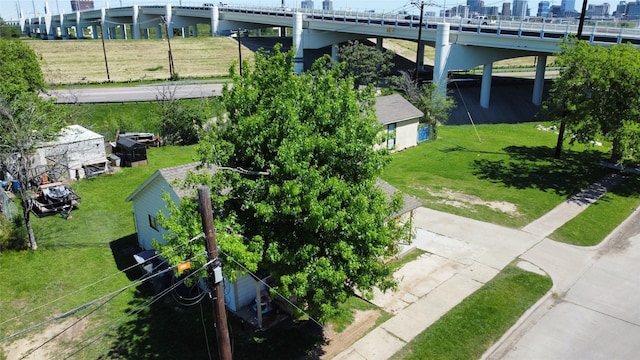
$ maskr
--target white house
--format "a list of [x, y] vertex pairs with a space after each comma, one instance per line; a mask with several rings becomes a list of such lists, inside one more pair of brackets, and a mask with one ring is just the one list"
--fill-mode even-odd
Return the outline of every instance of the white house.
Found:
[[63, 128], [55, 140], [39, 145], [33, 158], [33, 166], [34, 176], [39, 176], [45, 174], [50, 178], [57, 180], [83, 178], [108, 171], [108, 160], [106, 156], [104, 137], [79, 125], [71, 125]]
[[[144, 250], [153, 250], [152, 240], [163, 241], [163, 235], [167, 233], [156, 221], [157, 213], [162, 210], [168, 216], [168, 212], [165, 207], [165, 203], [162, 199], [163, 193], [167, 192], [174, 203], [179, 204], [181, 198], [188, 196], [196, 196], [195, 189], [186, 189], [175, 184], [176, 180], [184, 180], [189, 173], [202, 173], [206, 171], [215, 171], [215, 168], [197, 169], [199, 163], [192, 163], [158, 170], [154, 173], [125, 200], [133, 203], [135, 223], [139, 245]], [[230, 284], [225, 280], [224, 286], [225, 292], [225, 303], [230, 310], [237, 311], [250, 304], [256, 299], [257, 283], [251, 275], [237, 276], [235, 283]], [[264, 283], [259, 291], [264, 290]]]
[[382, 96], [376, 98], [375, 110], [379, 123], [383, 125], [387, 137], [386, 148], [392, 151], [399, 151], [417, 145], [418, 141], [418, 134], [419, 120], [424, 114], [399, 94], [392, 94], [394, 95]]

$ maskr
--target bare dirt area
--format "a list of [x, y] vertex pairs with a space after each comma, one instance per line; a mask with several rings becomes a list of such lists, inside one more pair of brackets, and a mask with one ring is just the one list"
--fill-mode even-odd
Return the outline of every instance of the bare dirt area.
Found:
[[[108, 67], [110, 80], [117, 82], [128, 82], [169, 78], [168, 43], [166, 39], [151, 39], [147, 40], [109, 40], [105, 42], [106, 65], [101, 40], [55, 40], [30, 40], [25, 42], [35, 51], [39, 59], [46, 82], [53, 85], [98, 82], [107, 82], [106, 68]], [[175, 71], [181, 77], [210, 77], [227, 76], [232, 62], [238, 59], [237, 41], [227, 37], [201, 37], [199, 38], [174, 38], [170, 40]], [[253, 53], [245, 48], [242, 59], [250, 59]]]
[[377, 320], [381, 314], [381, 310], [356, 310], [354, 313], [354, 321], [345, 329], [339, 333], [335, 332], [329, 325], [325, 331], [325, 338], [327, 343], [323, 347], [324, 354], [322, 355], [321, 359], [332, 359], [363, 336], [370, 330], [373, 328]]
[[32, 360], [42, 360], [54, 358], [67, 350], [64, 344], [82, 336], [86, 329], [86, 321], [81, 321], [73, 326], [77, 319], [67, 319], [65, 321], [53, 324], [47, 327], [44, 331], [22, 337], [15, 341], [5, 345], [2, 349], [7, 360], [29, 359]]
[[444, 188], [442, 191], [435, 191], [427, 189], [430, 195], [439, 198], [438, 203], [444, 204], [456, 207], [469, 209], [473, 206], [485, 206], [495, 211], [499, 211], [512, 216], [521, 216], [516, 205], [508, 202], [500, 201], [486, 201], [477, 196], [456, 192]]

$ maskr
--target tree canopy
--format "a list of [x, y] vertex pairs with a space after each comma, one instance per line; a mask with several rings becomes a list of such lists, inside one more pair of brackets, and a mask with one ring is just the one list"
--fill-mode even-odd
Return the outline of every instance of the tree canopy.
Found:
[[558, 122], [564, 121], [571, 142], [588, 143], [602, 137], [612, 143], [612, 161], [616, 162], [636, 155], [640, 150], [640, 51], [630, 44], [613, 45], [608, 47], [595, 46], [583, 41], [565, 43], [556, 61], [562, 68], [559, 78], [554, 81], [549, 98], [544, 101], [542, 113], [545, 117]]
[[8, 101], [12, 101], [17, 95], [27, 92], [34, 93], [43, 90], [45, 86], [45, 81], [35, 52], [27, 45], [23, 41], [15, 40], [9, 40], [0, 38], [0, 95]]
[[212, 202], [219, 216], [215, 222], [232, 221], [236, 226], [216, 227], [218, 231], [237, 232], [244, 238], [244, 246], [261, 243], [259, 267], [269, 271], [275, 282], [275, 289], [285, 297], [293, 299], [310, 314], [324, 320], [336, 311], [337, 305], [358, 291], [368, 295], [375, 285], [384, 290], [394, 286], [390, 271], [383, 263], [383, 257], [392, 251], [394, 242], [406, 234], [390, 217], [401, 206], [399, 197], [391, 202], [375, 184], [378, 175], [390, 159], [386, 149], [375, 150], [375, 145], [382, 141], [373, 106], [375, 100], [372, 89], [354, 90], [352, 78], [342, 78], [342, 68], [332, 69], [327, 58], [320, 59], [308, 73], [295, 75], [293, 69], [293, 52], [282, 53], [277, 46], [273, 53], [257, 52], [253, 68], [245, 67], [242, 77], [234, 73], [234, 85], [222, 91], [228, 117], [219, 121], [200, 144], [199, 151], [202, 163], [220, 165], [236, 171], [221, 170], [204, 180], [212, 187]]
[[382, 50], [378, 50], [374, 47], [366, 45], [357, 41], [351, 41], [339, 48], [338, 57], [339, 62], [344, 63], [340, 66], [343, 71], [342, 76], [347, 77], [353, 77], [355, 87], [372, 85], [376, 86], [389, 75], [393, 66], [392, 60], [394, 56], [393, 52]]

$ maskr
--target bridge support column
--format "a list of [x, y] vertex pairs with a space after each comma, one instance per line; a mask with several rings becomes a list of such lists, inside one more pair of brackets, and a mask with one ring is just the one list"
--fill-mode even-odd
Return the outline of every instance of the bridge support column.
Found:
[[483, 65], [483, 70], [481, 87], [480, 102], [481, 107], [486, 109], [489, 108], [490, 94], [491, 89], [492, 69], [492, 62]]
[[173, 33], [172, 12], [172, 8], [171, 4], [166, 4], [165, 19], [166, 23], [167, 35], [168, 38], [173, 38]]
[[192, 33], [193, 37], [198, 37], [198, 33], [197, 24], [194, 24], [192, 28]]
[[161, 25], [157, 25], [156, 28], [156, 38], [161, 39], [162, 39], [162, 27]]
[[545, 55], [539, 55], [537, 59], [536, 69], [536, 73], [534, 81], [534, 85], [532, 99], [533, 104], [537, 105], [541, 105], [544, 83], [545, 70], [546, 66], [547, 56]]
[[132, 27], [132, 29], [131, 30], [133, 34], [133, 39], [140, 39], [140, 32], [139, 13], [139, 9], [138, 5], [133, 5]]
[[148, 40], [150, 37], [150, 33], [149, 28], [145, 28], [144, 31], [144, 38]]
[[[96, 25], [92, 25], [90, 26], [93, 39], [95, 40], [99, 38], [98, 33], [98, 26]], [[102, 30], [102, 25], [101, 28]]]
[[331, 56], [332, 60], [336, 62], [338, 61], [339, 49], [339, 44], [332, 44], [331, 47]]
[[117, 26], [111, 26], [113, 27], [108, 27], [109, 33], [109, 37], [107, 37], [111, 40], [117, 39]]
[[76, 35], [76, 39], [84, 39], [84, 28], [81, 20], [81, 16], [79, 11], [76, 11], [76, 24], [75, 29]]
[[376, 40], [376, 48], [378, 51], [382, 51], [383, 49], [383, 38], [381, 37], [377, 37]]
[[433, 76], [433, 83], [438, 86], [439, 95], [444, 96], [446, 95], [446, 91], [448, 76], [448, 70], [447, 63], [451, 50], [451, 45], [449, 42], [450, 27], [448, 23], [442, 23], [437, 25], [436, 41], [435, 46], [435, 54]]
[[219, 10], [218, 6], [214, 6], [211, 10], [211, 16], [210, 14], [211, 22], [211, 36], [218, 36], [219, 34]]
[[294, 13], [293, 36], [293, 46], [295, 50], [294, 60], [294, 72], [297, 74], [301, 74], [304, 70], [304, 59], [303, 40], [302, 13]]

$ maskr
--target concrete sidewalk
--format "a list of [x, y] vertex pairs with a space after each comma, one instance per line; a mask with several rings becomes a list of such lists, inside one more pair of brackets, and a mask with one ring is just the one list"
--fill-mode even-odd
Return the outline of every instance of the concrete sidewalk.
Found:
[[531, 271], [550, 274], [554, 282], [554, 289], [567, 289], [576, 279], [561, 275], [574, 269], [586, 269], [594, 263], [593, 251], [551, 241], [544, 238], [567, 221], [573, 218], [623, 179], [615, 175], [606, 177], [560, 205], [546, 215], [521, 230], [505, 227], [425, 208], [417, 208], [414, 213], [414, 225], [417, 233], [414, 243], [418, 248], [427, 252], [398, 270], [394, 275], [399, 284], [398, 292], [391, 293], [375, 292], [372, 302], [394, 316], [344, 350], [334, 359], [387, 359], [463, 300], [482, 286], [515, 259], [522, 257], [522, 266]]

